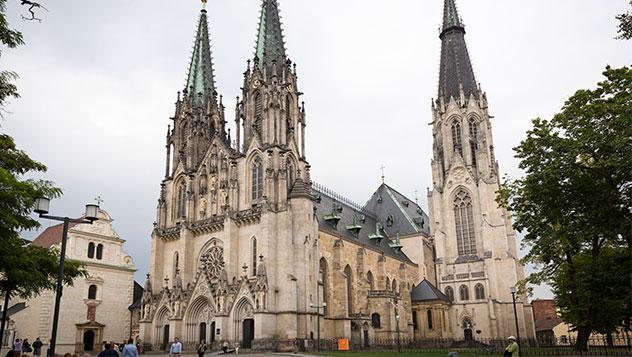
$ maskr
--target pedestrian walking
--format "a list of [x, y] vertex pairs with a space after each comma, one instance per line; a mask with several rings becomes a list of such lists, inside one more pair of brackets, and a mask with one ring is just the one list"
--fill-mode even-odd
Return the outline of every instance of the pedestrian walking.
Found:
[[19, 339], [16, 339], [13, 346], [14, 356], [21, 357], [22, 353], [22, 340], [18, 338]]
[[208, 348], [206, 343], [203, 339], [197, 349], [198, 357], [203, 357]]
[[134, 340], [130, 338], [124, 346], [122, 350], [122, 354], [121, 357], [139, 357], [138, 353], [137, 348], [134, 344]]
[[40, 357], [41, 355], [41, 351], [43, 344], [39, 337], [37, 337], [35, 341], [34, 341], [32, 345], [33, 349], [33, 355], [36, 357]]
[[182, 345], [178, 337], [175, 337], [170, 349], [170, 356], [175, 357], [180, 357], [182, 352]]
[[22, 344], [22, 348], [23, 356], [27, 356], [33, 351], [30, 343], [27, 338], [23, 340]]
[[519, 347], [514, 336], [508, 336], [509, 344], [506, 348], [504, 352], [504, 357], [511, 357], [518, 356]]

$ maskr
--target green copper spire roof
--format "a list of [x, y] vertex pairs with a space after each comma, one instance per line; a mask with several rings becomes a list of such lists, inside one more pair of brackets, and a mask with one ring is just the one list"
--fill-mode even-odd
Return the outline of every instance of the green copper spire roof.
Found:
[[478, 96], [478, 88], [477, 84], [464, 37], [465, 33], [465, 29], [456, 7], [455, 0], [445, 0], [444, 9], [443, 27], [440, 36], [442, 41], [440, 71], [438, 97], [443, 97], [447, 101], [452, 97], [456, 99], [460, 99], [460, 91], [462, 87], [466, 99], [472, 94]]
[[286, 60], [286, 56], [281, 25], [277, 0], [263, 0], [257, 37], [256, 51], [256, 55], [259, 59], [259, 68], [263, 71], [263, 62], [267, 64], [268, 75], [270, 75], [273, 61], [276, 61], [277, 66], [282, 66]]
[[194, 96], [193, 104], [196, 106], [204, 107], [215, 94], [215, 86], [209, 36], [206, 10], [202, 10], [199, 19], [193, 52], [187, 80], [186, 89], [190, 95]]

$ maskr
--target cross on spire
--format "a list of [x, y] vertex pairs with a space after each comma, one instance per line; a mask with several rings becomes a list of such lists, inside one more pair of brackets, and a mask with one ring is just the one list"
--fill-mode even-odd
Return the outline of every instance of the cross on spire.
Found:
[[385, 183], [385, 174], [384, 172], [385, 166], [382, 164], [380, 168], [381, 170], [381, 179], [382, 183]]
[[99, 194], [94, 200], [97, 202], [97, 206], [99, 206], [100, 208], [101, 203], [105, 202], [104, 201]]

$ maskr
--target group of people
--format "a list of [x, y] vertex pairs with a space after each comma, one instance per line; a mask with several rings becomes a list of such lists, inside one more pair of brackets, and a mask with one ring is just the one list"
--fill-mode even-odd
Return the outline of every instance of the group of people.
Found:
[[6, 357], [28, 357], [31, 353], [37, 357], [41, 356], [41, 353], [43, 344], [39, 337], [31, 344], [28, 339], [16, 339], [11, 350], [6, 354]]
[[131, 338], [127, 340], [127, 343], [119, 345], [117, 350], [117, 346], [113, 343], [105, 343], [104, 348], [98, 355], [98, 357], [139, 357], [141, 352], [140, 344], [135, 344], [133, 339]]
[[[170, 347], [169, 352], [169, 357], [181, 357], [183, 347], [178, 337], [176, 337]], [[224, 354], [234, 353], [239, 354], [239, 347], [235, 345], [235, 348], [230, 348], [228, 341], [224, 341], [221, 345], [221, 349]], [[209, 346], [207, 344], [205, 340], [202, 340], [198, 346], [196, 350], [199, 357], [204, 357], [204, 354], [209, 350]], [[126, 355], [121, 357], [127, 357]], [[107, 355], [103, 357], [108, 357]]]

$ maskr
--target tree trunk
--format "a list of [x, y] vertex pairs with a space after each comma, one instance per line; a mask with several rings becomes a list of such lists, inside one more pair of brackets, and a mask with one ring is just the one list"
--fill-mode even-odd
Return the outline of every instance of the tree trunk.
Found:
[[5, 297], [2, 312], [2, 318], [0, 321], [0, 347], [1, 349], [4, 340], [5, 324], [7, 316], [7, 313], [8, 305], [10, 297], [10, 293], [9, 292], [5, 292]]
[[575, 348], [579, 351], [587, 351], [588, 349], [588, 341], [591, 333], [591, 329], [589, 327], [583, 326], [577, 329], [577, 331], [578, 331], [576, 344]]

